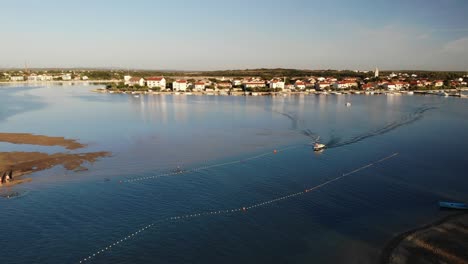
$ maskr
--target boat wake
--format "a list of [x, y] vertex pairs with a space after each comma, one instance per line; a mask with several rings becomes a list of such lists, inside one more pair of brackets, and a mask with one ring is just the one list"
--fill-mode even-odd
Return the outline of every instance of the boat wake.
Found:
[[401, 119], [390, 123], [381, 128], [374, 130], [368, 132], [361, 135], [356, 136], [346, 141], [340, 142], [338, 138], [333, 138], [328, 142], [326, 144], [328, 148], [334, 148], [343, 146], [353, 144], [372, 137], [382, 135], [403, 126], [411, 124], [421, 119], [425, 112], [433, 109], [437, 109], [437, 107], [422, 106], [418, 108], [413, 112], [409, 114]]
[[272, 111], [276, 113], [277, 113], [286, 117], [291, 120], [291, 129], [296, 130], [298, 129], [300, 120], [299, 119], [296, 113], [287, 113], [274, 110]]

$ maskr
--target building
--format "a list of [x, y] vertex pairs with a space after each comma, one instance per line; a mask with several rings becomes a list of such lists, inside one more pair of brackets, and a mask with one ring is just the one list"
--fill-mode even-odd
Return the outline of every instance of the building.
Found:
[[368, 84], [363, 84], [362, 87], [363, 90], [369, 90], [374, 89], [374, 85], [370, 83], [366, 83]]
[[344, 81], [339, 81], [334, 83], [333, 86], [336, 89], [348, 89], [353, 87], [357, 87], [358, 85], [356, 81], [352, 80], [342, 80]]
[[299, 89], [302, 90], [306, 88], [306, 86], [305, 82], [298, 80], [297, 80], [294, 85], [295, 89]]
[[266, 87], [265, 82], [263, 81], [246, 81], [248, 82], [244, 82], [244, 88], [262, 88]]
[[186, 91], [187, 87], [188, 87], [188, 83], [187, 80], [177, 80], [173, 82], [173, 90], [176, 91]]
[[232, 83], [228, 82], [220, 82], [216, 84], [216, 88], [219, 89], [231, 89], [232, 87]]
[[24, 81], [24, 76], [11, 76], [10, 79], [12, 81]]
[[205, 89], [205, 82], [201, 81], [199, 81], [195, 83], [194, 86], [194, 90], [199, 91], [201, 91]]
[[388, 82], [383, 85], [384, 88], [388, 90], [400, 90], [409, 86], [406, 82]]
[[423, 87], [424, 85], [421, 81], [417, 80], [414, 80], [410, 82], [410, 85], [413, 86], [419, 87]]
[[39, 81], [38, 79], [38, 75], [34, 74], [30, 74], [32, 75], [27, 76], [27, 81], [30, 82], [35, 82]]
[[434, 86], [436, 87], [440, 87], [444, 85], [444, 82], [441, 80], [438, 80], [434, 81]]
[[150, 88], [154, 88], [156, 87], [161, 89], [165, 89], [166, 87], [166, 81], [164, 77], [150, 77], [146, 79], [147, 86]]
[[85, 81], [89, 80], [88, 76], [82, 76], [81, 79]]
[[130, 86], [134, 86], [138, 85], [141, 86], [145, 86], [145, 79], [143, 78], [137, 77], [134, 77], [130, 78], [126, 84]]
[[330, 88], [331, 84], [330, 82], [317, 82], [315, 85], [316, 89], [321, 89], [319, 90]]
[[67, 81], [72, 80], [72, 78], [71, 74], [63, 74], [61, 77], [63, 81]]
[[232, 85], [235, 86], [241, 86], [242, 84], [242, 80], [236, 79], [235, 78], [232, 82]]
[[277, 79], [273, 79], [275, 80], [270, 81], [269, 86], [272, 89], [279, 89], [284, 90], [285, 88], [285, 82]]

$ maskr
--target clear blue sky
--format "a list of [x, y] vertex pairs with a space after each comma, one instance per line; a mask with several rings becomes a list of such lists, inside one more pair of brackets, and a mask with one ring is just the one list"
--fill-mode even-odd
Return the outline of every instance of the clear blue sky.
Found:
[[23, 67], [25, 60], [32, 67], [108, 67], [191, 70], [238, 69], [263, 67], [268, 68], [276, 67], [314, 69], [372, 69], [376, 67], [390, 69], [468, 70], [468, 0], [395, 0], [391, 1], [371, 0], [340, 1], [336, 0], [318, 1], [313, 0], [267, 1], [260, 0], [214, 1], [210, 0], [164, 1], [136, 0], [131, 1], [85, 0], [76, 1], [38, 0], [8, 1], [0, 0], [0, 67]]

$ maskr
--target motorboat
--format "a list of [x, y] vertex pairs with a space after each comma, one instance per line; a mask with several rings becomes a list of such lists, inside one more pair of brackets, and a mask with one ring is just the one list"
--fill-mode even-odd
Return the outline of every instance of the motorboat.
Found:
[[319, 143], [319, 141], [320, 137], [318, 137], [314, 143], [314, 151], [321, 151], [326, 148], [326, 145], [324, 144]]

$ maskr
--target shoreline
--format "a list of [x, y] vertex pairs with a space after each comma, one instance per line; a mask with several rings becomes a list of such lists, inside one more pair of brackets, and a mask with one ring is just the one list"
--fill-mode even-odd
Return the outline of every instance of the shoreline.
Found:
[[419, 232], [431, 229], [439, 226], [452, 220], [468, 215], [468, 212], [464, 211], [463, 211], [445, 216], [431, 223], [420, 226], [401, 233], [397, 235], [387, 242], [383, 248], [380, 254], [379, 263], [382, 264], [391, 264], [391, 258], [397, 248], [408, 238], [414, 235]]
[[72, 84], [76, 83], [81, 84], [94, 84], [117, 83], [122, 81], [116, 80], [74, 80], [66, 81], [60, 80], [56, 80], [54, 81], [0, 81], [0, 84], [57, 84], [61, 83], [68, 84]]
[[[208, 92], [204, 91], [181, 92], [173, 91], [162, 91], [138, 90], [107, 90], [103, 88], [97, 88], [90, 91], [97, 93], [119, 94], [140, 95], [183, 95], [206, 96], [204, 95], [213, 96], [279, 96], [302, 95], [351, 95], [393, 95], [397, 96], [404, 95], [432, 95], [446, 97], [453, 97], [466, 98], [466, 96], [458, 94], [456, 89], [448, 90], [426, 90], [404, 91], [396, 91], [380, 90], [368, 91], [356, 90], [334, 91], [305, 91], [261, 92], [250, 92], [238, 91], [234, 92], [218, 91], [212, 91]], [[447, 95], [440, 94], [440, 91], [450, 91]], [[459, 90], [465, 91], [465, 89], [461, 89]]]

